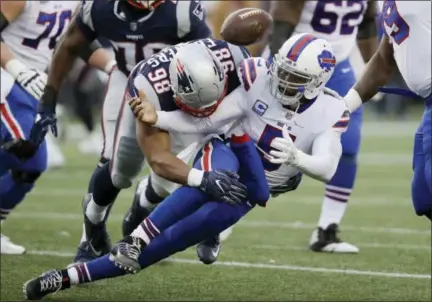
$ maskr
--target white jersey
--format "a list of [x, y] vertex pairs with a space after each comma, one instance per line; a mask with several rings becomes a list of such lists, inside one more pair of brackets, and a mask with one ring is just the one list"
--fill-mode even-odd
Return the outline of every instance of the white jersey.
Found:
[[268, 182], [270, 187], [282, 185], [287, 179], [296, 175], [300, 171], [296, 168], [285, 164], [279, 165], [270, 163], [267, 159], [271, 150], [270, 143], [276, 137], [282, 137], [282, 128], [286, 126], [292, 139], [298, 150], [310, 155], [312, 154], [312, 146], [316, 137], [329, 129], [333, 127], [337, 127], [339, 131], [344, 132], [349, 123], [349, 115], [344, 100], [335, 93], [328, 90], [322, 92], [312, 104], [306, 108], [302, 108], [296, 113], [283, 107], [280, 102], [270, 94], [269, 85], [270, 78], [264, 60], [260, 58], [253, 58], [256, 69], [257, 74], [256, 78], [246, 93], [246, 105], [247, 114], [240, 124], [242, 128], [257, 145], [259, 153], [261, 153]]
[[394, 57], [400, 72], [410, 90], [425, 98], [431, 95], [431, 60], [432, 56], [431, 51], [431, 1], [383, 1], [382, 16], [383, 27], [394, 49]]
[[[225, 98], [215, 113], [206, 118], [193, 118], [182, 112], [158, 112], [158, 120], [155, 126], [169, 131], [190, 132], [202, 132], [217, 129], [228, 122], [237, 119], [232, 130], [235, 134], [240, 129], [246, 133], [256, 144], [264, 165], [269, 186], [273, 187], [281, 185], [300, 171], [296, 168], [285, 164], [281, 165], [276, 165], [269, 162], [268, 157], [271, 149], [270, 144], [274, 138], [283, 136], [282, 129], [286, 126], [295, 146], [305, 154], [312, 155], [316, 138], [324, 133], [331, 132], [336, 132], [337, 142], [340, 146], [340, 138], [339, 134], [345, 132], [348, 126], [350, 115], [343, 99], [334, 92], [329, 90], [323, 91], [314, 101], [299, 109], [297, 113], [283, 107], [281, 103], [270, 94], [269, 87], [270, 76], [264, 58], [251, 58], [244, 61], [239, 69], [239, 76], [244, 84], [235, 90]], [[333, 165], [337, 166], [338, 159]]]
[[356, 40], [358, 28], [362, 21], [368, 5], [367, 1], [327, 1], [322, 0], [318, 1], [306, 1], [301, 15], [300, 20], [295, 29], [295, 33], [310, 33], [318, 37], [329, 41], [334, 52], [337, 62], [340, 62], [348, 58], [356, 44]]
[[11, 50], [15, 57], [22, 61], [28, 67], [37, 69], [42, 71], [46, 71], [51, 61], [52, 53], [56, 43], [65, 31], [79, 2], [80, 1], [26, 1], [25, 7], [21, 14], [10, 24], [2, 31], [2, 37]]

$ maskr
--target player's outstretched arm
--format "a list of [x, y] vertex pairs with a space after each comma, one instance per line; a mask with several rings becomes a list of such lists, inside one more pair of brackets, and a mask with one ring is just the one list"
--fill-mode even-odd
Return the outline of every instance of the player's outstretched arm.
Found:
[[365, 71], [362, 76], [344, 98], [351, 113], [374, 96], [378, 91], [379, 87], [386, 84], [390, 79], [396, 68], [396, 63], [393, 56], [393, 49], [387, 37], [384, 35], [377, 50], [367, 65]]
[[239, 87], [227, 96], [222, 102], [218, 108], [211, 116], [203, 118], [194, 117], [182, 111], [178, 110], [169, 112], [161, 111], [155, 111], [153, 106], [144, 99], [140, 105], [136, 99], [129, 103], [136, 117], [145, 123], [170, 132], [197, 133], [208, 133], [215, 132], [222, 127], [244, 116], [245, 112], [245, 98], [242, 87]]
[[273, 24], [273, 31], [270, 36], [270, 42], [269, 40], [270, 50], [272, 55], [276, 54], [282, 45], [290, 38], [294, 31], [296, 26], [300, 19], [301, 13], [303, 9], [305, 0], [294, 0], [290, 1], [272, 1], [270, 11], [274, 21]]
[[378, 31], [376, 21], [376, 7], [377, 5], [376, 1], [369, 0], [367, 8], [362, 23], [359, 25], [357, 37], [357, 42], [364, 61], [369, 62], [373, 55], [376, 51], [378, 47]]

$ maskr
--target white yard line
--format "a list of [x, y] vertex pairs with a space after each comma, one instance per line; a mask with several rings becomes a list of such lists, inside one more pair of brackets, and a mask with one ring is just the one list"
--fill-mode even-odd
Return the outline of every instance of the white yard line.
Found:
[[[419, 250], [431, 253], [431, 246], [423, 245], [400, 244], [398, 243], [389, 244], [373, 243], [361, 243], [355, 242], [357, 247], [369, 249], [367, 248], [390, 249], [415, 250]], [[295, 251], [308, 251], [308, 248], [305, 246], [300, 246], [295, 244], [297, 243], [284, 242], [285, 244], [284, 246], [280, 245], [271, 245], [267, 244], [255, 245], [250, 245], [249, 247], [258, 249], [271, 250], [277, 250], [284, 251], [282, 250]]]
[[[350, 206], [369, 207], [388, 205], [396, 207], [407, 207], [412, 208], [410, 197], [405, 198], [398, 196], [389, 196], [377, 195], [373, 197], [352, 197], [349, 202]], [[46, 188], [42, 189], [37, 189], [30, 194], [35, 196], [46, 197], [61, 197], [70, 196], [77, 197], [78, 202], [84, 195], [86, 191], [79, 189], [74, 189], [66, 188], [62, 189], [56, 188]], [[318, 206], [322, 204], [322, 198], [319, 194], [315, 195], [303, 195], [290, 199], [289, 195], [282, 196], [271, 200], [270, 203], [279, 203], [307, 205], [316, 205]], [[122, 197], [132, 198], [134, 192], [130, 190], [128, 191], [123, 191], [121, 194]], [[58, 199], [45, 199], [44, 202], [51, 203], [58, 203]]]
[[[308, 223], [300, 221], [283, 222], [281, 221], [268, 221], [250, 220], [246, 219], [240, 221], [235, 227], [243, 227], [252, 228], [256, 227], [260, 228], [265, 227], [283, 228], [292, 229], [305, 229], [312, 230], [316, 228], [316, 224]], [[431, 230], [426, 230], [405, 228], [389, 227], [377, 227], [355, 226], [343, 225], [343, 230], [346, 231], [374, 233], [403, 234], [416, 235], [431, 235]], [[27, 219], [31, 218], [35, 219], [54, 220], [82, 220], [82, 214], [57, 212], [16, 212], [11, 215], [12, 219]], [[123, 215], [115, 214], [111, 214], [109, 219], [118, 221], [123, 219]]]
[[[288, 265], [283, 265], [260, 263], [236, 262], [232, 262], [218, 261], [212, 265], [214, 266], [235, 267], [258, 269], [280, 270], [289, 271], [295, 271], [314, 272], [327, 274], [332, 273], [337, 274], [356, 275], [360, 275], [374, 277], [402, 278], [415, 279], [431, 279], [431, 275], [423, 274], [413, 274], [401, 272], [392, 272], [366, 271], [350, 269], [339, 269], [319, 267], [312, 267]], [[75, 255], [69, 252], [53, 251], [49, 251], [29, 251], [26, 253], [33, 255], [38, 255], [60, 257], [72, 257]], [[196, 260], [177, 258], [171, 258], [164, 261], [175, 263], [199, 265], [203, 265], [200, 261]]]

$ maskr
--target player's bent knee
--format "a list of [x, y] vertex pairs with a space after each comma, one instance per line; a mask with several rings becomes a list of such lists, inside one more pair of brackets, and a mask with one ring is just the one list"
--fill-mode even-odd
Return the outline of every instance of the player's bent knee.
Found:
[[12, 170], [11, 173], [13, 179], [16, 183], [25, 184], [34, 184], [38, 178], [39, 178], [42, 173], [43, 172], [37, 171], [28, 171]]

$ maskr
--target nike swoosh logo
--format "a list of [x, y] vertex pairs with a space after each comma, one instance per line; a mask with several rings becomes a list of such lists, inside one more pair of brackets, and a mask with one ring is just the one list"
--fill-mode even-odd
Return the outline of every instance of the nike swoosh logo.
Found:
[[221, 181], [220, 180], [216, 180], [215, 182], [216, 184], [220, 189], [224, 194], [225, 192], [221, 185], [220, 184]]
[[127, 216], [125, 217], [125, 221], [128, 222], [130, 222], [131, 214], [133, 213], [129, 212]]
[[212, 250], [212, 253], [215, 258], [217, 258], [220, 250], [220, 245], [217, 245], [219, 246], [215, 249], [217, 250]]
[[100, 257], [102, 253], [102, 251], [96, 251], [93, 246], [92, 243], [91, 239], [89, 242], [88, 240], [88, 243], [92, 251], [95, 255], [95, 256]]

